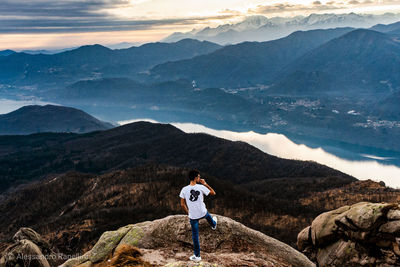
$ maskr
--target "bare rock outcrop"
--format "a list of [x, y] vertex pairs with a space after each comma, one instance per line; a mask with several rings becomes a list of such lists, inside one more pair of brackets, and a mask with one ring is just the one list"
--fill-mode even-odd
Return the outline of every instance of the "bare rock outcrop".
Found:
[[5, 249], [2, 254], [0, 260], [0, 267], [8, 267], [12, 266], [19, 267], [29, 266], [42, 267], [46, 267], [55, 266], [57, 262], [57, 255], [51, 250], [50, 246], [46, 240], [45, 240], [36, 232], [33, 229], [24, 227], [19, 229], [19, 230], [13, 237], [14, 244], [11, 245]]
[[399, 248], [400, 240], [400, 205], [391, 203], [379, 203], [362, 202], [349, 206], [344, 206], [338, 209], [323, 213], [314, 219], [311, 225], [303, 230], [298, 234], [297, 243], [299, 250], [304, 252], [308, 257], [320, 266], [400, 266], [400, 252]]
[[[105, 232], [91, 250], [78, 258], [71, 259], [62, 264], [61, 267], [89, 266], [107, 266], [103, 264], [111, 261], [121, 246], [128, 244], [139, 248], [144, 260], [155, 266], [191, 266], [188, 257], [193, 254], [190, 223], [187, 216], [181, 215], [176, 215], [153, 221], [149, 221], [125, 226], [113, 231]], [[218, 229], [213, 231], [205, 220], [200, 221], [200, 240], [202, 252], [203, 266], [299, 266], [315, 266], [306, 256], [289, 246], [277, 240], [245, 226], [227, 217], [218, 216]]]

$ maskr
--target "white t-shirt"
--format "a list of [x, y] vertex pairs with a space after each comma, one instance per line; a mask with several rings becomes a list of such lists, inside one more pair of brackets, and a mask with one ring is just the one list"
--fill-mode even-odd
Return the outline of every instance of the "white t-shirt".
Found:
[[206, 187], [205, 186], [200, 184], [193, 185], [195, 186], [190, 185], [183, 187], [181, 191], [179, 196], [184, 199], [186, 200], [186, 202], [189, 212], [189, 218], [192, 219], [198, 219], [203, 217], [206, 215], [207, 211], [206, 207], [203, 201], [204, 199], [203, 195], [207, 196], [210, 192], [210, 190]]

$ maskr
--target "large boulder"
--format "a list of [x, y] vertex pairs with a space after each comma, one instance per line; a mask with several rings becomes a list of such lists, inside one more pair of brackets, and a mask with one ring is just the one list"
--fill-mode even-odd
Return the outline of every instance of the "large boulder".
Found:
[[338, 209], [323, 213], [314, 220], [311, 225], [299, 233], [297, 243], [299, 250], [302, 251], [320, 266], [400, 266], [400, 252], [399, 248], [400, 240], [400, 205], [391, 203], [377, 203], [362, 202], [349, 206], [345, 206]]
[[47, 267], [51, 267], [48, 261], [40, 249], [36, 244], [29, 240], [24, 239], [17, 242], [13, 249], [6, 254], [6, 258], [10, 256], [13, 258], [15, 257], [18, 263], [22, 261], [25, 264], [22, 266], [27, 266], [26, 262], [27, 264], [28, 262], [28, 266]]
[[0, 260], [0, 267], [8, 267], [12, 266], [21, 267], [27, 266], [44, 267], [51, 267], [47, 259], [43, 254], [41, 250], [35, 243], [27, 239], [23, 239], [18, 241], [14, 244], [10, 246], [4, 251], [2, 256]]
[[37, 232], [30, 228], [23, 227], [19, 229], [13, 237], [14, 244], [12, 244], [5, 249], [2, 253], [0, 259], [0, 267], [8, 267], [12, 266], [19, 267], [29, 266], [36, 267], [46, 267], [55, 266], [60, 263], [59, 254], [54, 252], [48, 242], [41, 237]]
[[[74, 267], [84, 263], [95, 265], [113, 259], [115, 253], [121, 246], [130, 245], [140, 248], [143, 259], [156, 266], [191, 266], [188, 260], [189, 256], [193, 254], [192, 245], [191, 229], [188, 217], [183, 215], [175, 215], [158, 220], [139, 223], [125, 226], [115, 231], [105, 232], [92, 249], [79, 259], [72, 259], [65, 262], [61, 267]], [[218, 216], [218, 228], [214, 232], [205, 220], [201, 220], [199, 225], [200, 231], [201, 256], [204, 261], [202, 266], [315, 266], [306, 256], [289, 246], [279, 241], [247, 227], [227, 217]]]
[[23, 240], [29, 240], [31, 241], [38, 246], [44, 255], [54, 254], [54, 253], [51, 249], [50, 244], [44, 239], [37, 232], [30, 228], [24, 227], [22, 227], [17, 231], [13, 237], [13, 240], [16, 242]]
[[344, 212], [347, 212], [350, 208], [349, 206], [345, 206], [335, 210], [328, 212], [326, 212], [318, 216], [312, 223], [310, 231], [311, 231], [311, 240], [313, 245], [317, 245], [321, 243], [328, 243], [335, 239], [337, 229], [337, 225], [335, 221], [338, 216]]

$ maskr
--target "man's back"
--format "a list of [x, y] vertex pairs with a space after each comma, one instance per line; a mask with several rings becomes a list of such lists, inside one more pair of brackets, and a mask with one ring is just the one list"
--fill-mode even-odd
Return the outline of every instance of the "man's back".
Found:
[[197, 261], [201, 260], [200, 254], [199, 231], [199, 219], [205, 218], [211, 226], [214, 231], [217, 225], [217, 219], [215, 216], [213, 217], [209, 214], [204, 203], [204, 195], [207, 196], [208, 194], [215, 195], [215, 191], [206, 183], [204, 179], [201, 179], [200, 173], [196, 170], [190, 170], [189, 175], [190, 185], [183, 187], [180, 193], [181, 207], [188, 213], [192, 230], [192, 236], [194, 247], [194, 255], [190, 256], [190, 260]]
[[189, 211], [189, 218], [192, 219], [198, 219], [203, 217], [206, 215], [207, 211], [206, 207], [204, 203], [204, 195], [206, 196], [211, 192], [208, 188], [203, 185], [197, 184], [193, 185], [188, 185], [182, 188], [181, 192], [180, 193], [180, 197], [185, 199], [187, 207], [188, 207]]

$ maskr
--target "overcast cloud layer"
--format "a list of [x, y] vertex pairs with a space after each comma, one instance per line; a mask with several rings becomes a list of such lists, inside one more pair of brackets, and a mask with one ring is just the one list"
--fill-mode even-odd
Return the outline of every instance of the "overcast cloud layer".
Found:
[[57, 0], [39, 1], [33, 2], [25, 0], [6, 0], [0, 6], [0, 33], [20, 33], [43, 32], [86, 32], [109, 31], [136, 30], [142, 30], [154, 26], [167, 24], [169, 25], [177, 24], [194, 23], [198, 20], [196, 18], [186, 19], [178, 19], [152, 20], [151, 18], [142, 20], [123, 20], [114, 15], [110, 14], [108, 11], [113, 9], [129, 7], [130, 3], [126, 0], [91, 0], [85, 1], [63, 0]]
[[291, 17], [299, 15], [307, 16], [312, 13], [381, 13], [389, 12], [400, 13], [400, 0], [347, 0], [343, 1], [319, 0], [178, 0], [0, 0], [0, 50], [5, 49], [54, 49], [98, 43], [103, 44], [110, 44], [122, 42], [136, 42], [141, 43], [161, 40], [174, 32], [187, 32], [195, 28], [214, 27], [228, 23], [236, 23], [251, 15], [263, 15], [269, 17]]
[[[72, 0], [41, 0], [37, 1], [19, 0], [2, 0], [0, 7], [0, 33], [23, 33], [52, 32], [56, 33], [65, 32], [85, 32], [143, 30], [162, 26], [206, 24], [207, 21], [218, 20], [222, 21], [254, 14], [263, 15], [288, 15], [288, 13], [307, 12], [351, 11], [351, 8], [383, 7], [387, 6], [400, 5], [400, 0], [367, 0], [363, 1], [351, 0], [346, 2], [338, 1], [289, 1], [285, 2], [269, 1], [242, 1], [245, 5], [236, 1], [221, 0], [221, 5], [212, 4], [212, 1], [203, 0], [203, 6], [195, 6], [191, 9], [192, 1], [186, 0], [187, 4], [182, 6], [182, 0], [162, 0], [164, 5], [158, 0], [88, 0], [84, 1]], [[178, 9], [176, 17], [172, 16], [174, 7]], [[165, 4], [169, 2], [171, 10], [165, 10]], [[210, 2], [208, 10], [204, 3]], [[219, 9], [225, 3], [227, 8]], [[125, 16], [118, 15], [123, 14], [126, 9]], [[162, 14], [167, 14], [163, 19]]]

